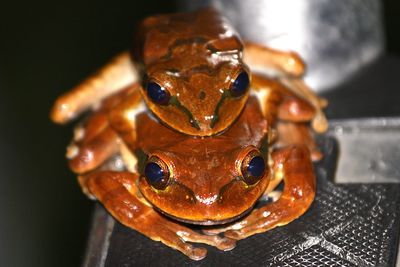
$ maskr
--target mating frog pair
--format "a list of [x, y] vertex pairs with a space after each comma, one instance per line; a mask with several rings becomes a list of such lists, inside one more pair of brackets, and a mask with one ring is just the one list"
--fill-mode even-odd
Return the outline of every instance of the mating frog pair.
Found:
[[[51, 113], [52, 121], [64, 124], [89, 109], [92, 113], [76, 127], [73, 141], [67, 149], [67, 156], [71, 169], [78, 174], [78, 180], [83, 190], [89, 197], [99, 200], [118, 221], [150, 238], [180, 251], [195, 260], [205, 258], [206, 248], [194, 246], [187, 242], [208, 244], [222, 250], [233, 249], [236, 241], [290, 222], [302, 215], [309, 207], [315, 196], [315, 178], [311, 160], [321, 157], [310, 132], [310, 122], [315, 131], [322, 132], [327, 129], [327, 122], [321, 110], [327, 103], [318, 97], [301, 81], [305, 66], [295, 53], [281, 52], [243, 41], [214, 9], [204, 9], [193, 13], [182, 13], [156, 16], [145, 19], [137, 31], [132, 51], [123, 53], [95, 74], [57, 100]], [[270, 193], [283, 179], [285, 186], [278, 200], [253, 210], [256, 201]], [[255, 67], [264, 67], [274, 71], [273, 78], [250, 72], [248, 65]], [[207, 225], [202, 233], [191, 230], [179, 222]]]

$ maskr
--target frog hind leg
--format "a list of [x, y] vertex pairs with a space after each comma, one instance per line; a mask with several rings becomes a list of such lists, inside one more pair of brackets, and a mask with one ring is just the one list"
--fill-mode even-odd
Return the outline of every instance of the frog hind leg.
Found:
[[273, 167], [275, 175], [281, 175], [284, 180], [284, 189], [279, 199], [260, 208], [255, 210], [249, 215], [234, 225], [229, 228], [232, 229], [225, 232], [225, 236], [234, 239], [239, 240], [255, 234], [265, 232], [278, 226], [286, 225], [300, 216], [310, 207], [315, 195], [315, 177], [308, 149], [306, 147], [293, 145], [278, 150], [273, 153], [274, 165]]
[[[122, 91], [104, 100], [98, 110], [92, 114], [75, 128], [73, 140], [67, 149], [67, 157], [71, 169], [78, 174], [78, 181], [83, 191], [89, 198], [93, 198], [86, 187], [86, 181], [88, 173], [103, 170], [121, 170], [121, 168], [125, 168], [129, 170], [136, 170], [136, 159], [129, 153], [123, 153], [130, 150], [126, 147], [129, 145], [135, 147], [136, 142], [135, 119], [130, 117], [130, 122], [125, 121], [126, 108], [131, 115], [135, 111], [140, 112], [141, 108], [141, 102], [140, 93], [138, 90], [139, 84], [133, 84]], [[124, 130], [129, 133], [128, 139]], [[125, 163], [121, 165], [121, 157]], [[130, 141], [127, 145], [125, 141]]]
[[195, 232], [165, 217], [154, 210], [143, 198], [138, 191], [136, 184], [139, 175], [128, 172], [101, 171], [90, 173], [85, 181], [89, 192], [104, 205], [107, 210], [121, 223], [135, 230], [156, 241], [160, 241], [166, 245], [179, 251], [186, 255], [193, 260], [201, 260], [206, 256], [207, 250], [201, 247], [196, 247], [186, 242], [191, 242], [204, 243], [216, 247], [221, 250], [229, 250], [235, 248], [235, 240], [224, 237], [203, 235]]
[[280, 147], [293, 144], [306, 146], [309, 150], [311, 154], [311, 160], [316, 161], [322, 159], [323, 155], [319, 149], [315, 141], [308, 123], [314, 121], [317, 112], [310, 104], [310, 103], [301, 98], [285, 95], [278, 108], [276, 128], [278, 133], [278, 139], [276, 143], [276, 146]]
[[63, 124], [75, 118], [84, 111], [91, 107], [95, 107], [101, 100], [121, 90], [138, 79], [134, 64], [132, 62], [128, 52], [124, 52], [117, 56], [109, 63], [103, 67], [96, 73], [85, 80], [80, 84], [58, 98], [54, 104], [50, 114], [52, 120], [57, 123]]
[[311, 103], [315, 110], [315, 114], [312, 120], [312, 126], [316, 132], [321, 133], [325, 132], [328, 127], [328, 123], [322, 109], [326, 107], [328, 103], [326, 100], [316, 95], [314, 91], [309, 88], [303, 79], [306, 67], [304, 62], [298, 54], [294, 52], [290, 52], [282, 51], [270, 48], [251, 42], [245, 42], [244, 49], [244, 61], [251, 66], [275, 78], [286, 86], [291, 91], [298, 96]]
[[326, 99], [318, 97], [307, 85], [302, 79], [286, 77], [279, 79], [282, 83], [295, 92], [304, 99], [305, 99], [313, 106], [315, 110], [315, 114], [311, 121], [312, 128], [318, 133], [323, 133], [327, 131], [328, 127], [328, 122], [326, 117], [322, 110], [322, 109], [326, 107], [328, 103]]
[[323, 157], [323, 153], [319, 149], [313, 137], [309, 127], [307, 123], [296, 123], [288, 121], [280, 121], [277, 123], [278, 137], [276, 144], [277, 147], [283, 147], [287, 145], [302, 145], [307, 147], [310, 152], [310, 154], [312, 161], [320, 161]]
[[[311, 132], [311, 130], [308, 126], [308, 123], [314, 119], [316, 111], [310, 103], [304, 99], [297, 96], [277, 80], [268, 78], [257, 74], [252, 74], [252, 85], [256, 95], [260, 93], [259, 101], [262, 107], [263, 113], [270, 125], [277, 125], [278, 146], [294, 144], [306, 145], [309, 149], [313, 160], [318, 160], [322, 158], [322, 154], [318, 149]], [[267, 95], [259, 92], [269, 92]]]
[[274, 72], [273, 74], [280, 76], [286, 75], [284, 76], [301, 77], [304, 73], [306, 68], [305, 64], [298, 54], [294, 52], [290, 52], [282, 51], [270, 48], [253, 42], [245, 41], [244, 46], [244, 59], [245, 63], [256, 68], [261, 69], [265, 69], [269, 72]]

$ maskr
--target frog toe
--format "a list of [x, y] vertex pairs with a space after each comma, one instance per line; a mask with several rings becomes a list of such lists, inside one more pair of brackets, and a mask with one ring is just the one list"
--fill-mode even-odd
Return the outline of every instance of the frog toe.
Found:
[[217, 246], [218, 249], [225, 251], [229, 251], [235, 248], [236, 244], [236, 240], [226, 237], [222, 237], [224, 238], [221, 238]]
[[241, 235], [240, 231], [236, 230], [229, 230], [225, 232], [224, 235], [226, 237], [233, 240], [238, 240], [242, 239], [241, 236]]
[[193, 247], [187, 252], [189, 253], [185, 253], [190, 259], [198, 261], [199, 260], [201, 260], [205, 258], [207, 254], [207, 250], [205, 248], [197, 247]]

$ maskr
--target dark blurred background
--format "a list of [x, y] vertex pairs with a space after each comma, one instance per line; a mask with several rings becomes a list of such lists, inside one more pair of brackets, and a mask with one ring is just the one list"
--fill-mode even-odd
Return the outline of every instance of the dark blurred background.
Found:
[[[69, 142], [72, 134], [72, 126], [54, 126], [47, 117], [54, 98], [77, 83], [120, 51], [129, 48], [132, 30], [136, 22], [150, 14], [174, 11], [176, 6], [170, 1], [131, 1], [124, 3], [113, 4], [108, 1], [97, 1], [70, 1], [63, 3], [48, 1], [18, 3], [9, 1], [1, 5], [0, 12], [0, 217], [0, 266], [78, 266], [82, 261], [88, 233], [93, 205], [81, 192], [74, 175], [69, 171], [64, 157], [65, 147]], [[386, 0], [384, 4], [385, 28], [387, 39], [387, 53], [397, 57], [400, 56], [400, 2]]]

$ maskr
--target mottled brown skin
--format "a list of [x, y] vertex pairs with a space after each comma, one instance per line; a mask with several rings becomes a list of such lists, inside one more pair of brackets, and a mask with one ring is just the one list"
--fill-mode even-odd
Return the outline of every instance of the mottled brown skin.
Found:
[[267, 134], [268, 126], [261, 113], [256, 99], [252, 98], [248, 102], [244, 111], [235, 124], [227, 131], [221, 135], [210, 138], [193, 138], [176, 132], [165, 127], [153, 120], [146, 114], [140, 115], [137, 121], [138, 129], [137, 133], [139, 145], [146, 155], [155, 155], [164, 160], [169, 166], [173, 166], [174, 176], [170, 186], [165, 190], [155, 192], [142, 175], [139, 183], [140, 190], [148, 201], [165, 213], [179, 220], [192, 223], [209, 225], [211, 224], [227, 222], [241, 215], [250, 209], [264, 192], [269, 181], [269, 172], [265, 173], [263, 178], [256, 185], [248, 186], [241, 178], [240, 171], [237, 167], [237, 162], [242, 160], [249, 148], [261, 148], [262, 143]]
[[[144, 82], [149, 81], [155, 81], [169, 91], [172, 96], [176, 96], [182, 105], [190, 111], [197, 122], [199, 129], [192, 125], [188, 116], [175, 106], [171, 105], [164, 106], [156, 105], [143, 93], [147, 105], [158, 118], [172, 128], [189, 135], [204, 136], [214, 135], [228, 128], [238, 116], [246, 103], [248, 92], [239, 98], [228, 98], [223, 101], [218, 113], [215, 115], [215, 109], [225, 90], [229, 90], [230, 85], [241, 71], [248, 71], [248, 67], [243, 63], [241, 54], [243, 46], [239, 38], [228, 24], [224, 22], [216, 11], [211, 9], [204, 9], [189, 16], [183, 13], [147, 18], [141, 25], [136, 43], [140, 45], [134, 49], [133, 53], [135, 61], [142, 62], [147, 76]], [[215, 125], [211, 125], [212, 120], [215, 116], [219, 117]]]
[[[78, 180], [85, 194], [100, 201], [117, 220], [151, 238], [178, 250], [194, 260], [205, 258], [206, 249], [193, 246], [186, 242], [204, 243], [225, 251], [234, 248], [235, 241], [289, 223], [303, 214], [313, 201], [315, 193], [315, 180], [311, 160], [321, 157], [310, 132], [309, 123], [319, 132], [327, 128], [321, 108], [327, 104], [313, 94], [301, 80], [305, 66], [296, 54], [277, 51], [252, 44], [245, 44], [244, 57], [248, 64], [264, 64], [279, 73], [279, 78], [268, 78], [262, 75], [252, 74], [242, 60], [243, 45], [240, 40], [214, 10], [206, 9], [194, 13], [165, 15], [147, 18], [139, 29], [131, 56], [135, 63], [128, 64], [129, 53], [123, 53], [99, 72], [57, 100], [50, 116], [55, 122], [64, 123], [90, 107], [96, 107], [90, 116], [76, 128], [74, 139], [67, 151], [70, 168], [79, 175]], [[149, 81], [156, 81], [167, 89], [193, 116], [200, 127], [193, 127], [186, 113], [172, 105], [156, 105], [148, 99], [143, 84]], [[165, 188], [157, 189], [143, 176], [143, 165], [154, 157], [163, 161], [170, 174]], [[241, 167], [248, 155], [253, 152], [262, 154], [267, 167], [263, 175], [255, 183], [249, 183], [244, 177]], [[246, 71], [251, 77], [250, 90], [240, 97], [224, 98], [217, 113], [216, 108], [223, 94], [241, 71]], [[283, 179], [285, 186], [280, 199], [257, 209], [252, 208], [260, 197], [272, 191]], [[182, 222], [211, 226], [203, 233], [197, 233], [179, 223]], [[119, 155], [123, 158], [125, 169], [109, 164], [109, 159]], [[136, 65], [141, 78], [134, 80], [128, 70], [134, 70]], [[213, 126], [209, 122], [216, 114], [218, 119]]]

